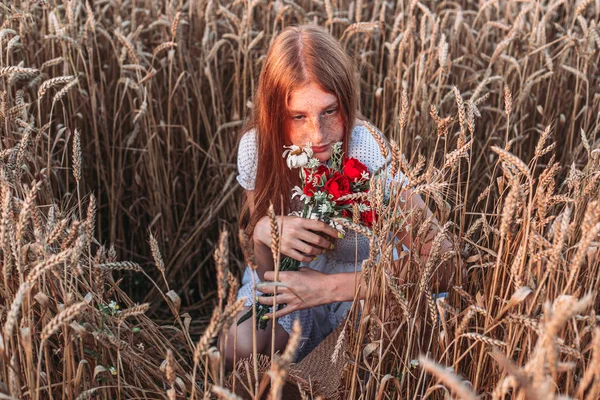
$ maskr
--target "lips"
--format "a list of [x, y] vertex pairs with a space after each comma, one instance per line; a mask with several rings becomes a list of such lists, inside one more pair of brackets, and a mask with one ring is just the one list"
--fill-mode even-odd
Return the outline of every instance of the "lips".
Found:
[[312, 151], [315, 153], [321, 153], [327, 150], [329, 146], [327, 143], [326, 145], [318, 146], [312, 146]]

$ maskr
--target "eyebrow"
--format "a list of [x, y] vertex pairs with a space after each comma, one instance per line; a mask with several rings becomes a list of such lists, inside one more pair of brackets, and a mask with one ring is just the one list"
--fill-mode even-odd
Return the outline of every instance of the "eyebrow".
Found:
[[[338, 101], [336, 100], [323, 107], [323, 110], [325, 110], [329, 109], [338, 105]], [[306, 113], [304, 111], [294, 110], [289, 110], [289, 113], [292, 114], [302, 114]]]

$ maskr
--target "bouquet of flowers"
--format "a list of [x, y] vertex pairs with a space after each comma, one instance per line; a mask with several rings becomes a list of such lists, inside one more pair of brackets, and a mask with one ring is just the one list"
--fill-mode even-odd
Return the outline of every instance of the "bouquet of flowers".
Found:
[[[333, 219], [340, 218], [345, 218], [370, 228], [377, 219], [377, 214], [371, 207], [366, 195], [369, 190], [371, 175], [367, 167], [357, 159], [345, 157], [342, 150], [342, 142], [333, 144], [329, 165], [322, 164], [318, 159], [314, 158], [310, 142], [304, 148], [294, 145], [285, 147], [283, 155], [290, 170], [298, 167], [303, 187], [295, 186], [292, 191], [292, 199], [299, 197], [303, 204], [303, 209], [289, 214], [306, 218], [317, 219], [327, 223], [338, 230], [338, 237], [343, 238], [345, 233], [343, 227]], [[265, 330], [267, 323], [266, 313], [270, 312], [271, 307], [256, 302], [258, 328]], [[279, 271], [296, 271], [300, 265], [299, 261], [286, 256], [281, 259]], [[238, 325], [252, 316], [252, 310], [250, 310], [238, 320]]]

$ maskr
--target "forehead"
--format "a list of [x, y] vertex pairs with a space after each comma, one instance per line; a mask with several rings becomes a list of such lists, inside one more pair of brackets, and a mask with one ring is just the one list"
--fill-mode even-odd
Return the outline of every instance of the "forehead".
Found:
[[289, 110], [298, 111], [303, 111], [320, 110], [336, 102], [337, 98], [335, 94], [325, 91], [318, 83], [310, 82], [291, 91], [288, 101], [288, 106]]

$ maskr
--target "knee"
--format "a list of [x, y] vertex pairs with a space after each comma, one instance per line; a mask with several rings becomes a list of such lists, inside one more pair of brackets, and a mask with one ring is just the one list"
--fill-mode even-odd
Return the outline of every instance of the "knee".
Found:
[[[219, 338], [219, 342], [225, 343], [225, 360], [228, 369], [232, 369], [234, 361], [238, 361], [242, 359], [250, 357], [253, 353], [254, 349], [253, 345], [252, 322], [251, 320], [247, 320], [238, 326], [235, 322], [226, 335], [222, 332]], [[259, 331], [256, 335], [256, 351], [259, 353], [263, 353], [268, 343], [267, 332]], [[245, 312], [241, 312], [236, 319], [240, 317]]]
[[[235, 332], [236, 327], [232, 328], [228, 335], [228, 349], [228, 353], [227, 357], [233, 357], [234, 350], [237, 359], [245, 358], [249, 357], [252, 353], [253, 349], [252, 337], [252, 333], [244, 329], [243, 330], [241, 326], [237, 328], [237, 332]], [[261, 343], [257, 343], [257, 349], [259, 352], [262, 350], [259, 345]]]

